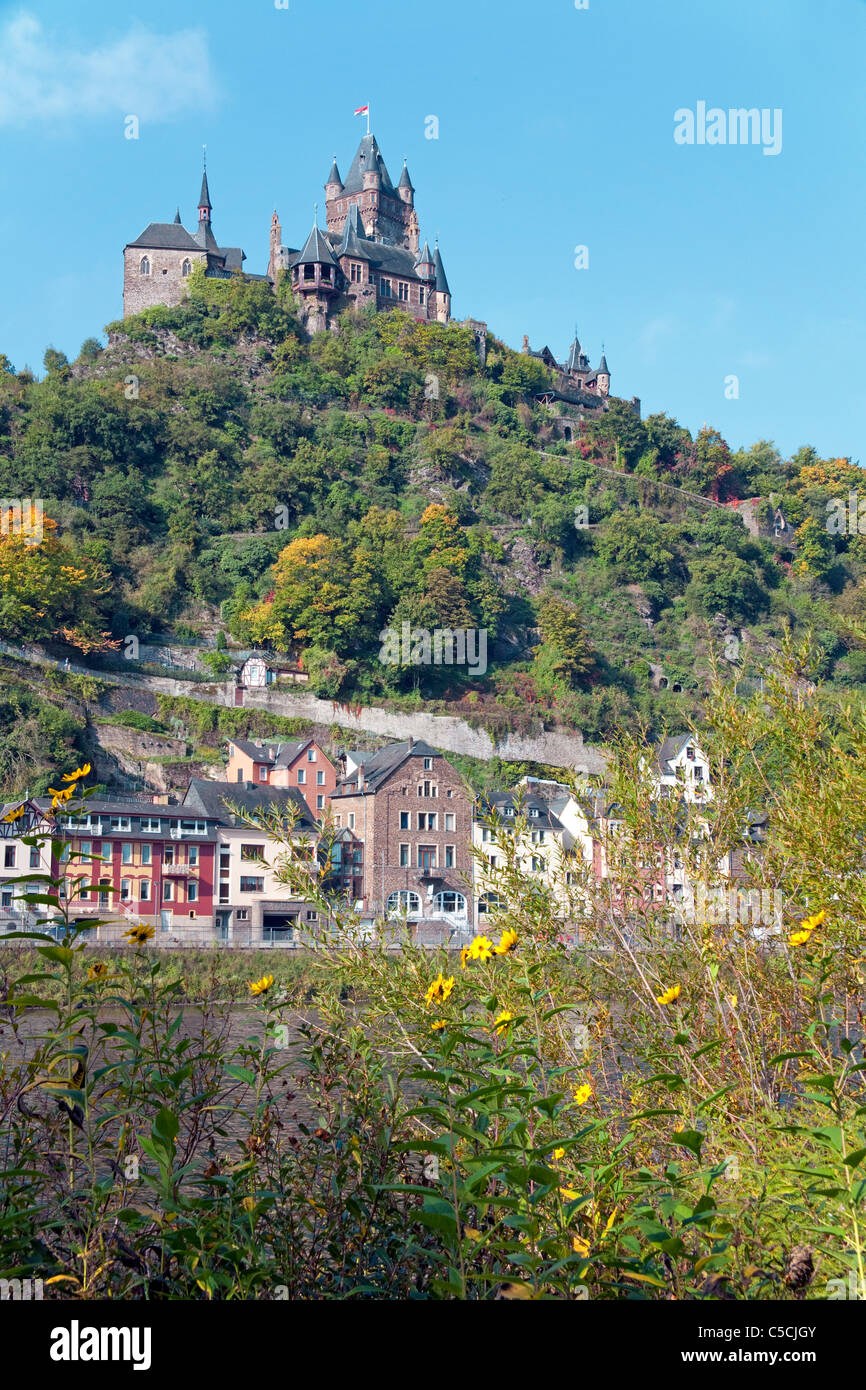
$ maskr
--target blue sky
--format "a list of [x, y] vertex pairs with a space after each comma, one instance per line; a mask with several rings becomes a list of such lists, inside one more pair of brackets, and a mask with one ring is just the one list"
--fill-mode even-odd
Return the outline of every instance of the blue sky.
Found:
[[[152, 220], [171, 220], [177, 203], [186, 226], [194, 224], [203, 144], [207, 144], [215, 232], [222, 243], [243, 245], [249, 270], [265, 270], [271, 211], [278, 208], [286, 244], [301, 245], [335, 151], [344, 175], [365, 125], [352, 111], [369, 100], [375, 133], [395, 181], [407, 155], [423, 236], [439, 236], [457, 315], [479, 317], [515, 348], [524, 336], [564, 356], [575, 326], [595, 365], [604, 341], [616, 394], [641, 397], [644, 412], [666, 410], [692, 429], [713, 423], [735, 447], [770, 437], [786, 455], [802, 444], [864, 462], [866, 281], [863, 272], [866, 4], [863, 0], [596, 0], [578, 11], [573, 0], [439, 0], [426, 6], [392, 0], [307, 0], [192, 3], [152, 0], [143, 12], [100, 0], [5, 7], [0, 4], [0, 352], [39, 371], [47, 343], [75, 355], [82, 341], [121, 314], [121, 251]], [[783, 144], [778, 157], [750, 145], [677, 145], [674, 113], [707, 107], [782, 110]], [[139, 116], [139, 140], [124, 137], [124, 117]], [[589, 269], [575, 269], [575, 247], [589, 247]], [[439, 118], [438, 140], [425, 138], [429, 115]]]

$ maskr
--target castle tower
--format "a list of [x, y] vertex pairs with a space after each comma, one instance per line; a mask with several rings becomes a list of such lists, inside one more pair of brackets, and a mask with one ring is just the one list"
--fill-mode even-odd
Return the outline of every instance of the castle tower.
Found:
[[198, 205], [199, 224], [195, 239], [206, 250], [213, 253], [218, 253], [219, 248], [213, 233], [211, 222], [212, 205], [210, 199], [206, 168], [203, 171], [202, 182]]
[[444, 323], [450, 321], [451, 311], [451, 295], [437, 239], [435, 249], [433, 262], [435, 275], [435, 316], [438, 321]]
[[303, 314], [308, 332], [315, 333], [324, 330], [328, 323], [329, 306], [339, 292], [340, 271], [326, 238], [318, 227], [317, 215], [305, 245], [292, 266], [292, 283], [294, 291], [301, 301]]
[[603, 346], [601, 360], [596, 374], [598, 391], [601, 396], [608, 397], [610, 389], [610, 374]]
[[277, 212], [274, 210], [271, 221], [269, 249], [268, 277], [272, 284], [276, 283], [279, 253], [282, 242], [282, 235], [281, 226]]

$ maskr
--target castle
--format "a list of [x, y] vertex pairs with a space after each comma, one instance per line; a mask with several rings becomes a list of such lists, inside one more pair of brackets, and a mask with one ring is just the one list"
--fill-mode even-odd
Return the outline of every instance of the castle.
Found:
[[[428, 239], [421, 243], [414, 189], [405, 159], [398, 183], [394, 185], [374, 135], [368, 131], [361, 140], [344, 182], [334, 158], [325, 186], [326, 228], [318, 226], [318, 212], [301, 250], [284, 245], [279, 217], [275, 210], [271, 219], [267, 275], [262, 277], [242, 269], [247, 256], [239, 247], [220, 247], [212, 230], [212, 207], [205, 169], [199, 200], [197, 230], [191, 233], [181, 225], [179, 210], [172, 223], [151, 223], [139, 237], [124, 248], [124, 318], [153, 305], [177, 305], [186, 294], [186, 281], [196, 266], [203, 265], [207, 278], [228, 278], [235, 274], [276, 284], [281, 272], [289, 276], [307, 330], [313, 334], [330, 328], [341, 311], [355, 303], [380, 309], [399, 308], [417, 320], [447, 323], [451, 317], [451, 292], [437, 240], [432, 254]], [[607, 409], [610, 393], [610, 375], [604, 351], [598, 368], [592, 369], [576, 335], [566, 362], [559, 364], [548, 347], [533, 353], [525, 336], [522, 351], [542, 360], [556, 375], [556, 386], [541, 395], [544, 403], [561, 416], [573, 409], [596, 411]], [[486, 325], [468, 319], [483, 362], [486, 349]]]
[[[326, 183], [326, 230], [319, 228], [317, 218], [301, 250], [283, 245], [281, 225], [276, 210], [271, 221], [267, 279], [274, 285], [281, 270], [289, 274], [308, 332], [325, 330], [339, 312], [354, 302], [382, 309], [398, 307], [419, 320], [448, 322], [451, 315], [451, 295], [438, 242], [431, 254], [428, 240], [422, 245], [412, 183], [405, 160], [397, 186], [393, 183], [373, 133], [363, 136], [344, 183], [335, 158]], [[197, 231], [189, 233], [181, 224], [179, 210], [173, 223], [151, 223], [137, 239], [124, 247], [124, 318], [155, 304], [175, 305], [184, 298], [187, 277], [202, 263], [207, 277], [226, 278], [239, 271], [250, 278], [263, 278], [242, 270], [246, 255], [239, 247], [219, 247], [211, 225], [212, 207], [205, 170], [199, 202]]]

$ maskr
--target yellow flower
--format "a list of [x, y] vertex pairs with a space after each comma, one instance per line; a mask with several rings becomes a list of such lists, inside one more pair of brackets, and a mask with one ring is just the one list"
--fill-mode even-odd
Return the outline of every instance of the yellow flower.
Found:
[[508, 1025], [512, 1020], [514, 1016], [509, 1010], [503, 1010], [498, 1016], [494, 1023], [494, 1027], [500, 1036], [505, 1033]]
[[155, 935], [155, 929], [143, 923], [140, 923], [123, 933], [123, 936], [130, 940], [133, 944], [142, 945]]
[[249, 984], [248, 988], [253, 996], [259, 996], [268, 992], [274, 983], [274, 975], [263, 975], [260, 979]]
[[573, 1093], [574, 1101], [579, 1105], [583, 1105], [587, 1103], [593, 1095], [593, 1089], [590, 1083], [584, 1083], [575, 1089]]
[[678, 984], [673, 986], [656, 998], [656, 1002], [661, 1006], [666, 1006], [672, 1003], [678, 999], [681, 993], [681, 986]]
[[516, 949], [518, 938], [517, 932], [512, 929], [508, 929], [502, 932], [499, 943], [494, 949], [496, 954], [501, 955], [505, 955]]
[[59, 789], [47, 788], [52, 798], [52, 808], [55, 809], [68, 802], [74, 793], [75, 787], [71, 785], [67, 787]]
[[727, 996], [727, 1001], [730, 1007], [734, 1011], [736, 1011], [738, 1007], [738, 997], [735, 993]]
[[435, 1020], [431, 1026], [431, 1032], [439, 1032], [447, 1027], [447, 1020]]
[[108, 967], [106, 963], [102, 962], [96, 962], [88, 968], [88, 979], [95, 981], [106, 977], [108, 972]]
[[91, 770], [91, 765], [87, 763], [70, 774], [64, 774], [62, 780], [66, 782], [74, 782], [83, 777], [88, 776]]
[[492, 940], [484, 935], [477, 935], [470, 944], [467, 950], [467, 958], [473, 960], [488, 960], [492, 958], [494, 948]]
[[25, 815], [25, 807], [22, 807], [12, 810], [2, 817], [2, 821], [6, 823], [11, 823]]
[[565, 1155], [565, 1149], [562, 1147], [557, 1147], [553, 1152], [552, 1156], [555, 1161], [561, 1160]]
[[465, 946], [461, 949], [460, 956], [461, 969], [465, 969], [467, 960], [469, 957], [469, 947]]
[[428, 1007], [434, 1002], [444, 1003], [448, 998], [454, 987], [454, 977], [445, 978], [441, 972], [429, 987], [425, 995], [425, 1002]]
[[794, 947], [808, 943], [813, 931], [823, 923], [826, 917], [826, 910], [823, 909], [817, 913], [802, 920], [798, 931], [793, 932], [789, 937], [788, 945]]

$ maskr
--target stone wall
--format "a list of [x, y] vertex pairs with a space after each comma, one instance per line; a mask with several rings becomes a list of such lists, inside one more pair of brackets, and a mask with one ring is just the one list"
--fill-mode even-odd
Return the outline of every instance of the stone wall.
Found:
[[[126, 318], [156, 304], [172, 306], [180, 303], [186, 295], [187, 281], [182, 274], [182, 263], [189, 258], [194, 267], [200, 262], [206, 262], [206, 253], [187, 250], [151, 249], [140, 247], [127, 247], [124, 252], [124, 272], [123, 313]], [[140, 274], [140, 262], [145, 255], [150, 261], [150, 275]]]

